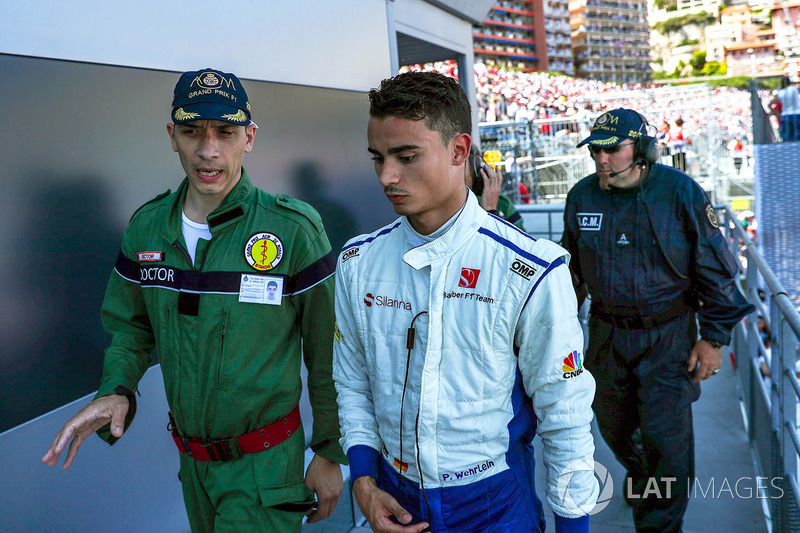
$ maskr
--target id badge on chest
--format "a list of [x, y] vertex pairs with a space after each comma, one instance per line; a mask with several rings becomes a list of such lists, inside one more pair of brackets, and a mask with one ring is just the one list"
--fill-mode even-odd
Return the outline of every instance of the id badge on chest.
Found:
[[239, 302], [272, 305], [282, 305], [283, 284], [284, 278], [276, 276], [268, 276], [248, 274], [242, 274], [239, 293]]

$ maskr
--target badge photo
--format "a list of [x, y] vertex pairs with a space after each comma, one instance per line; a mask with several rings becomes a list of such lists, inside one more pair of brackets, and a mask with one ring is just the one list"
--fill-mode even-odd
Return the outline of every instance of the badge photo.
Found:
[[282, 304], [283, 288], [284, 279], [280, 276], [269, 276], [249, 274], [242, 274], [241, 278], [239, 294], [239, 302], [272, 305], [280, 306]]
[[284, 254], [284, 247], [280, 239], [276, 235], [269, 233], [263, 232], [255, 234], [248, 239], [244, 249], [244, 256], [249, 265], [256, 270], [261, 271], [267, 271], [276, 267], [280, 262]]

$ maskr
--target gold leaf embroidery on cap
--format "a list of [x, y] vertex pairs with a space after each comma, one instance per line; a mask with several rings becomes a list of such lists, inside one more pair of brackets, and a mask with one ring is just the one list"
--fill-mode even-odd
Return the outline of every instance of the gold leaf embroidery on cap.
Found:
[[240, 109], [234, 114], [230, 114], [222, 115], [222, 119], [238, 122], [244, 122], [247, 118], [244, 112]]
[[606, 146], [614, 144], [620, 140], [618, 136], [613, 136], [606, 139], [600, 139], [592, 140], [590, 144], [597, 146]]
[[181, 121], [194, 119], [200, 116], [198, 113], [190, 112], [185, 112], [182, 108], [178, 108], [174, 113], [174, 118]]

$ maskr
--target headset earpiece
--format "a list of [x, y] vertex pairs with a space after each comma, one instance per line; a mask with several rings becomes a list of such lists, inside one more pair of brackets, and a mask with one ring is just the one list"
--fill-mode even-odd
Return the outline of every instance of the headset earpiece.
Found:
[[648, 135], [647, 129], [650, 125], [646, 118], [640, 113], [636, 112], [641, 119], [642, 123], [639, 129], [639, 135], [634, 147], [634, 160], [643, 160], [647, 164], [651, 165], [656, 163], [659, 156], [659, 152], [656, 137]]

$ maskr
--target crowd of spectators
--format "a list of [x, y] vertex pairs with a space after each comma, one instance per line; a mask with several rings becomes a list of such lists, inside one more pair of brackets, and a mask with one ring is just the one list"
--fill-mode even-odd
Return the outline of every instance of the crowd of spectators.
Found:
[[[571, 117], [586, 113], [593, 116], [610, 109], [625, 107], [640, 110], [656, 128], [665, 121], [672, 125], [680, 118], [683, 122], [683, 130], [689, 138], [698, 138], [714, 127], [723, 149], [731, 139], [740, 138], [746, 144], [752, 140], [752, 121], [750, 107], [750, 97], [747, 91], [726, 87], [712, 87], [709, 104], [704, 95], [702, 102], [698, 102], [698, 93], [691, 90], [691, 86], [680, 87], [673, 90], [660, 91], [655, 84], [621, 84], [590, 79], [576, 78], [545, 72], [524, 72], [487, 64], [475, 62], [474, 73], [478, 122], [491, 122], [508, 120], [519, 122], [538, 119]], [[437, 71], [450, 76], [459, 77], [456, 62], [438, 62], [424, 66], [403, 67], [407, 70], [424, 68]]]

